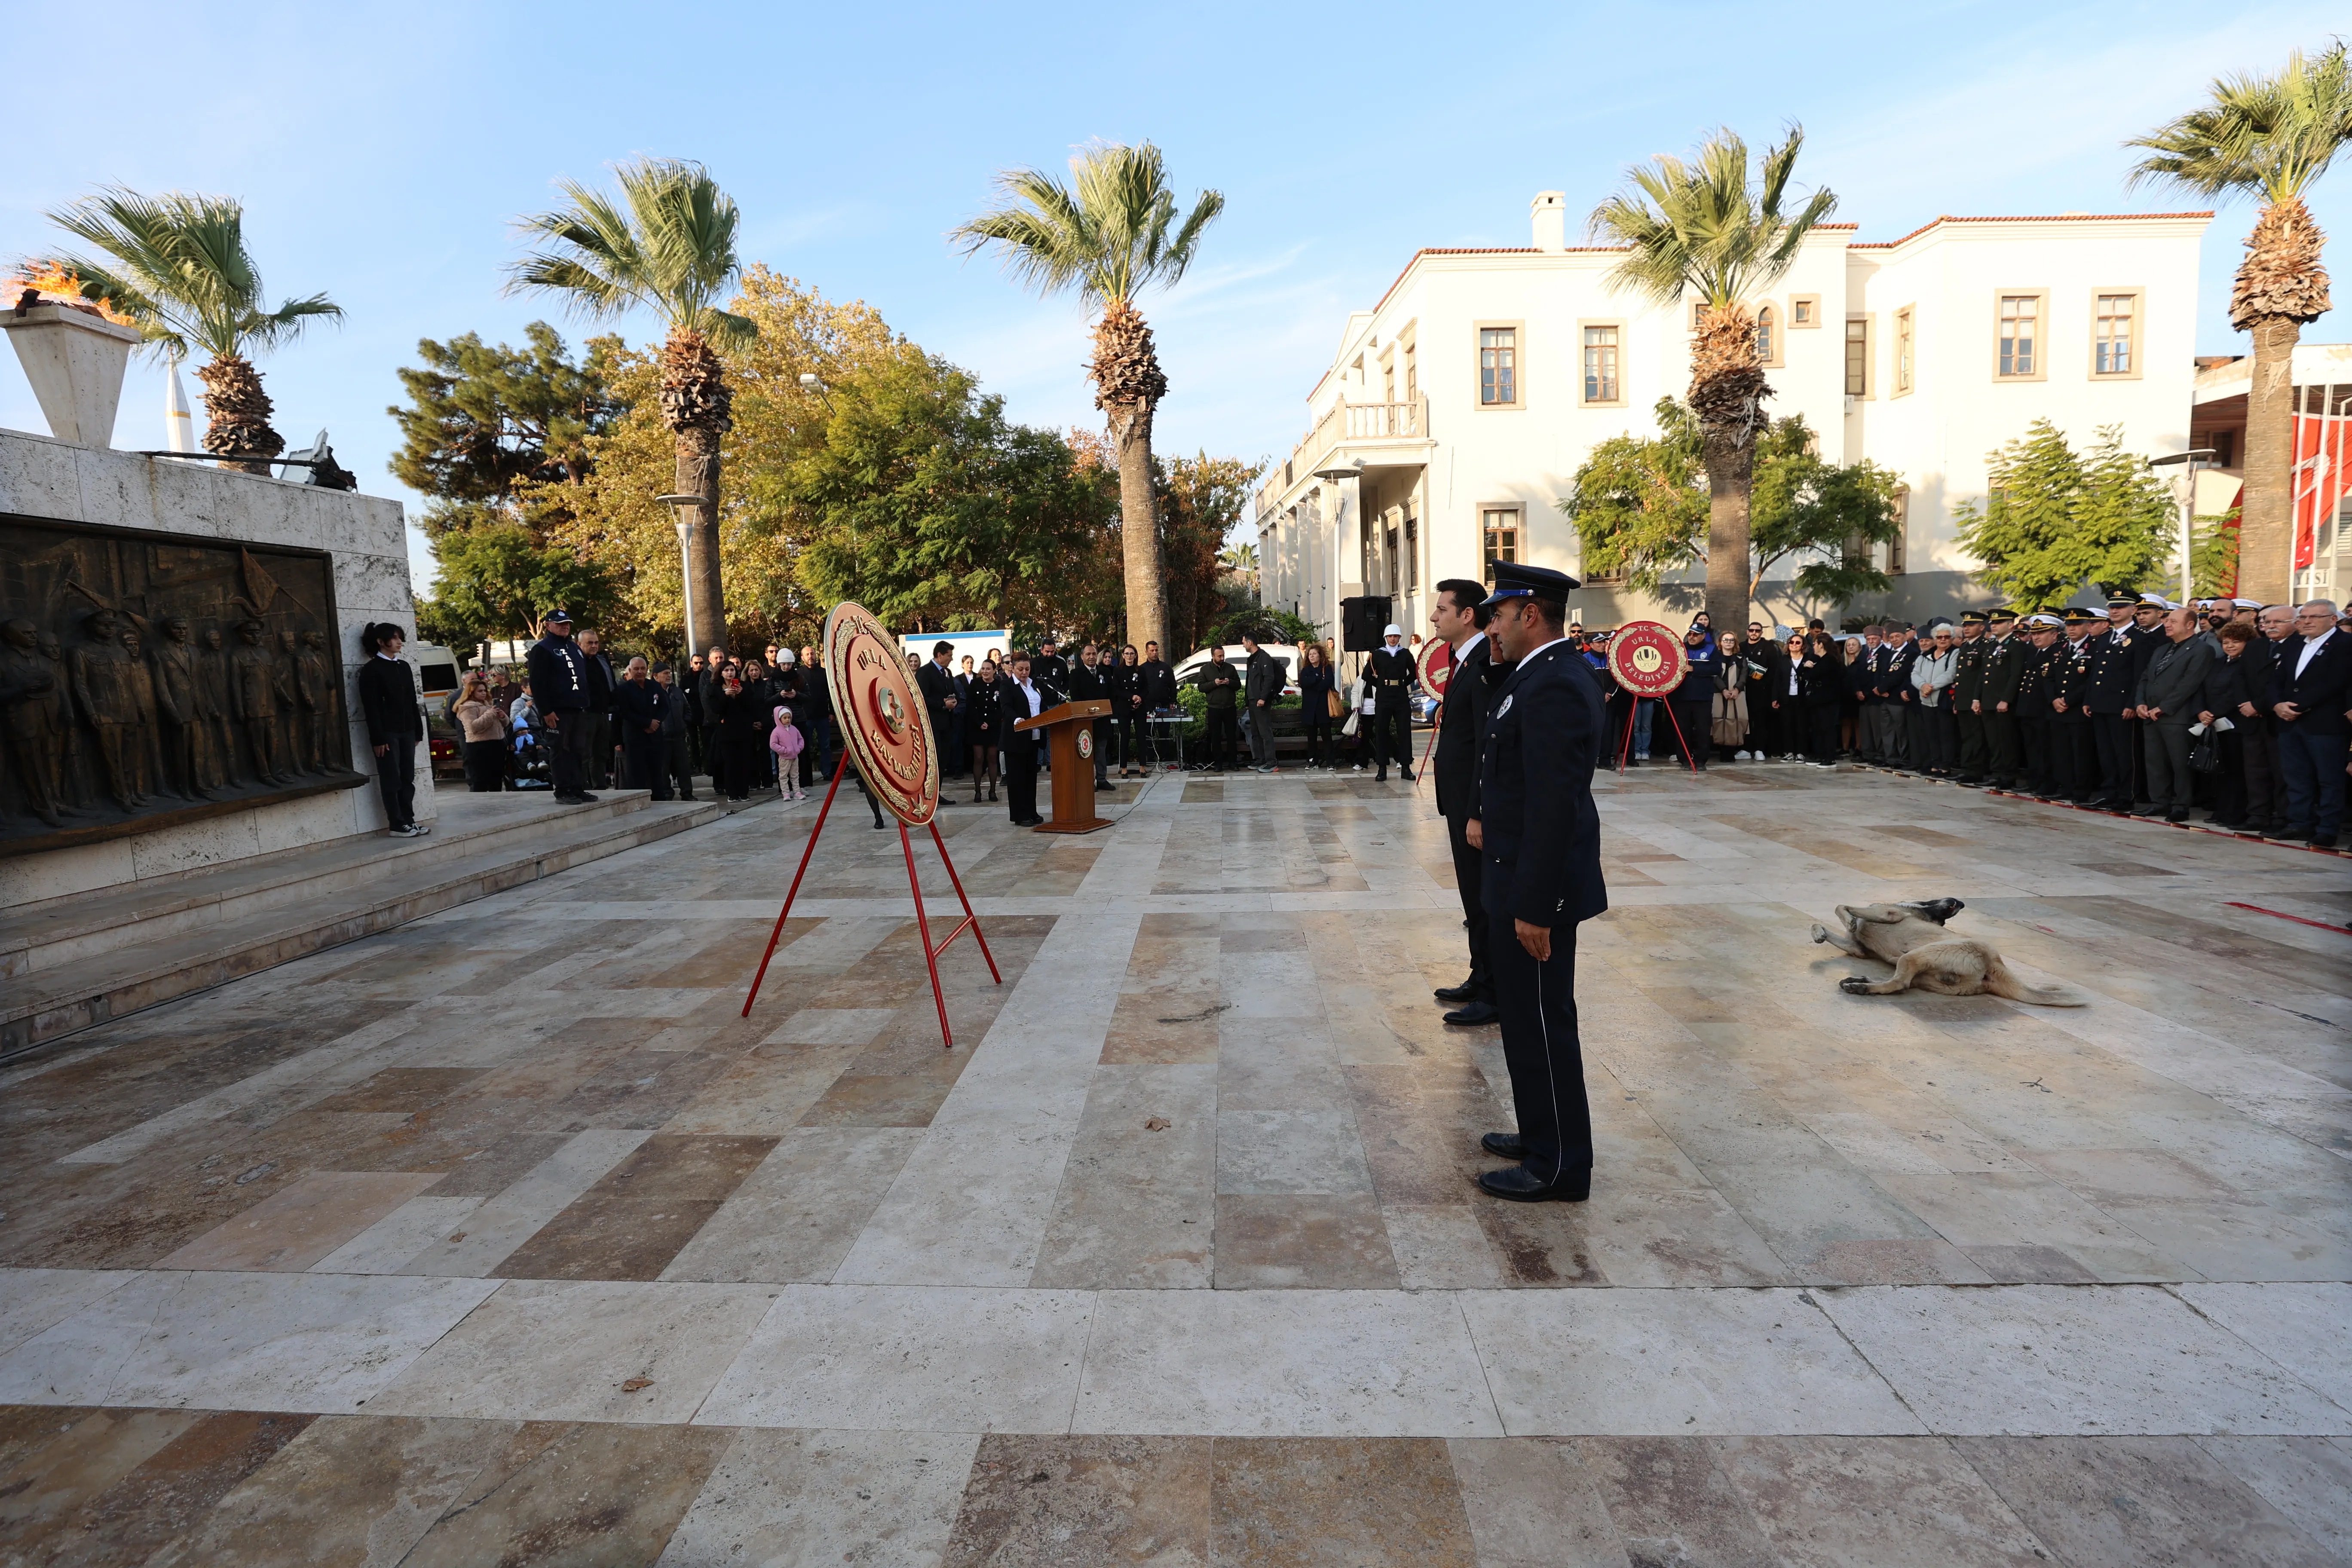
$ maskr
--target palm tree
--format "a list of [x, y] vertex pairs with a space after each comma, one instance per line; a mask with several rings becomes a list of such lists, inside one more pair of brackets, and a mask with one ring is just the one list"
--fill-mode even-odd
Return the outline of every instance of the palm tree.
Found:
[[1738, 626], [1748, 619], [1749, 506], [1756, 437], [1768, 423], [1759, 405], [1771, 392], [1759, 363], [1748, 300], [1786, 274], [1805, 235], [1834, 211], [1835, 195], [1819, 189], [1794, 214], [1782, 210], [1803, 135], [1792, 125], [1783, 142], [1764, 153], [1758, 179], [1751, 183], [1748, 146], [1727, 128], [1706, 138], [1690, 163], [1663, 153], [1626, 173], [1631, 187], [1596, 207], [1588, 223], [1592, 237], [1626, 247], [1629, 255], [1612, 270], [1612, 286], [1638, 291], [1668, 307], [1691, 295], [1698, 302], [1687, 404], [1698, 418], [1708, 487], [1709, 515], [1706, 605], [1714, 625]]
[[723, 642], [726, 624], [720, 567], [719, 517], [721, 437], [731, 426], [732, 393], [714, 346], [746, 342], [757, 336], [756, 323], [715, 303], [738, 275], [739, 210], [698, 163], [643, 157], [616, 168], [621, 201], [567, 180], [560, 184], [567, 206], [517, 220], [522, 234], [552, 242], [553, 247], [510, 265], [509, 291], [543, 290], [564, 295], [572, 310], [591, 319], [616, 317], [639, 305], [656, 312], [667, 328], [659, 395], [663, 415], [676, 439], [676, 494], [700, 497], [689, 536], [687, 593], [691, 625]]
[[2275, 76], [2234, 75], [2215, 79], [2209, 102], [2125, 144], [2150, 151], [2130, 174], [2130, 184], [2159, 183], [2212, 200], [2244, 194], [2261, 204], [2231, 293], [2231, 322], [2253, 340], [2241, 516], [2241, 592], [2279, 601], [2291, 597], [2292, 476], [2294, 432], [2291, 361], [2302, 327], [2329, 310], [2328, 280], [2320, 261], [2324, 237], [2302, 198], [2352, 135], [2352, 68], [2342, 41], [2315, 58], [2295, 50]]
[[1075, 288], [1086, 305], [1100, 310], [1088, 371], [1117, 449], [1119, 470], [1128, 641], [1164, 641], [1164, 591], [1151, 441], [1153, 413], [1168, 389], [1149, 327], [1133, 300], [1150, 285], [1173, 286], [1194, 260], [1201, 235], [1224, 207], [1222, 193], [1203, 190], [1181, 221], [1159, 148], [1148, 142], [1138, 147], [1095, 142], [1071, 158], [1068, 187], [1038, 169], [1006, 171], [995, 182], [1004, 203], [952, 231], [967, 256], [993, 244], [1014, 278], [1045, 296]]
[[[273, 406], [247, 354], [294, 341], [311, 318], [340, 318], [343, 312], [322, 293], [266, 309], [261, 279], [242, 232], [242, 204], [232, 198], [173, 192], [153, 198], [112, 186], [46, 216], [106, 258], [65, 254], [37, 263], [75, 274], [84, 298], [105, 301], [136, 325], [152, 349], [175, 361], [200, 348], [210, 361], [197, 371], [206, 412], [205, 449], [217, 454], [276, 456], [286, 445], [269, 423]], [[266, 461], [232, 464], [267, 476]]]

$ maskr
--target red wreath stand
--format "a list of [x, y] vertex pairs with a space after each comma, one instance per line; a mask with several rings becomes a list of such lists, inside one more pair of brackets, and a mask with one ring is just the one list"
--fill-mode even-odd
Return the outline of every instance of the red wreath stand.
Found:
[[[932, 941], [907, 825], [899, 819], [898, 826], [918, 923], [941, 1029], [943, 1049], [952, 1049], [951, 1031], [937, 966], [937, 956], [968, 928], [986, 960], [994, 983], [1002, 985], [1002, 977], [934, 820], [926, 824], [962, 908], [963, 915], [936, 943]], [[845, 749], [839, 763], [742, 1008], [743, 1017], [750, 1014], [842, 781], [850, 762]]]
[[[1697, 772], [1697, 764], [1688, 738], [1683, 735], [1671, 701], [1664, 700], [1681, 682], [1689, 668], [1682, 641], [1659, 623], [1643, 621], [1626, 624], [1612, 639], [1606, 658], [1610, 672], [1632, 701], [1659, 700], [1677, 738], [1681, 755], [1690, 772]], [[1633, 739], [1637, 709], [1629, 708], [1615, 768], [1621, 774], [1625, 772]]]

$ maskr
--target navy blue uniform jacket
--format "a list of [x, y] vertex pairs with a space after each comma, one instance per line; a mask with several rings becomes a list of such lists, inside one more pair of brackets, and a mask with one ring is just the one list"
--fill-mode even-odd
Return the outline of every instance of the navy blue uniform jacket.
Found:
[[1608, 907], [1599, 853], [1599, 823], [1590, 785], [1605, 731], [1602, 698], [1589, 666], [1564, 639], [1522, 660], [1492, 697], [1482, 746], [1478, 808], [1485, 858], [1482, 900], [1489, 916], [1554, 928], [1597, 917]]

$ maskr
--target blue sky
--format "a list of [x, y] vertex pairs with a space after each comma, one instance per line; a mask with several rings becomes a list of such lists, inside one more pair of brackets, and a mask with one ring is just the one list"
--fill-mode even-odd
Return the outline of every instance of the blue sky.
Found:
[[[1026, 297], [985, 260], [960, 261], [944, 235], [987, 199], [993, 170], [1059, 163], [1088, 138], [1159, 142], [1182, 190], [1222, 188], [1229, 203], [1190, 279], [1147, 305], [1173, 388], [1157, 426], [1161, 449], [1257, 456], [1287, 451], [1349, 309], [1369, 307], [1417, 246], [1527, 243], [1528, 197], [1559, 187], [1580, 215], [1613, 187], [1622, 167], [1726, 122], [1760, 142], [1793, 119], [1809, 133], [1800, 180], [1832, 186], [1864, 239], [1892, 239], [1939, 214], [2136, 211], [2195, 205], [2124, 190], [2125, 139], [2194, 103], [2216, 71], [2273, 68], [2291, 47], [2325, 44], [2321, 10], [2306, 5], [1573, 5], [1325, 4], [676, 8], [588, 5], [240, 5], [232, 18], [184, 5], [44, 9], [12, 22], [8, 94], [18, 153], [0, 174], [0, 254], [13, 258], [56, 242], [41, 214], [102, 183], [238, 195], [272, 294], [331, 293], [349, 319], [261, 362], [289, 444], [325, 426], [368, 491], [400, 493], [386, 471], [400, 367], [423, 336], [518, 337], [524, 322], [553, 314], [553, 302], [501, 296], [514, 215], [549, 205], [556, 177], [591, 179], [636, 152], [703, 160], [742, 205], [744, 253], [839, 298], [867, 300], [898, 330], [976, 373], [1020, 420], [1059, 426], [1097, 422], [1082, 372], [1087, 324], [1074, 304]], [[2204, 247], [2200, 352], [2243, 352], [2225, 316], [2227, 287], [2252, 211], [2225, 206]], [[2352, 157], [2318, 187], [2314, 210], [2331, 234], [2339, 290], [2352, 289]], [[162, 446], [161, 373], [134, 363], [115, 444]], [[0, 426], [46, 430], [21, 374], [0, 368]], [[2343, 342], [2347, 329], [2325, 318], [2305, 339]]]

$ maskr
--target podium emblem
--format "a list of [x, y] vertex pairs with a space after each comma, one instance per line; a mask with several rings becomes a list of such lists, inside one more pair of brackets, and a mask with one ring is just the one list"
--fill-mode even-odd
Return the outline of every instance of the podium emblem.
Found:
[[1083, 759], [1091, 759], [1094, 753], [1094, 744], [1090, 730], [1080, 730], [1076, 738], [1076, 748], [1079, 756]]

